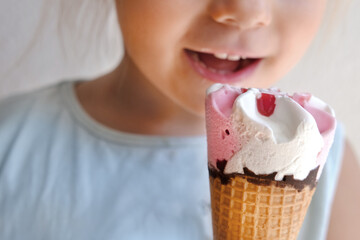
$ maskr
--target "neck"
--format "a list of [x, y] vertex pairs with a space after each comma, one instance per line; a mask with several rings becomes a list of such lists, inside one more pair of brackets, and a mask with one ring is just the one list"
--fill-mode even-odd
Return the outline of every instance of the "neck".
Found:
[[126, 54], [119, 67], [109, 74], [99, 78], [93, 81], [81, 84], [77, 88], [77, 92], [80, 102], [89, 115], [99, 122], [111, 128], [126, 132], [150, 135], [181, 136], [202, 135], [205, 131], [204, 118], [188, 111], [174, 102], [158, 90], [136, 67], [129, 57]]

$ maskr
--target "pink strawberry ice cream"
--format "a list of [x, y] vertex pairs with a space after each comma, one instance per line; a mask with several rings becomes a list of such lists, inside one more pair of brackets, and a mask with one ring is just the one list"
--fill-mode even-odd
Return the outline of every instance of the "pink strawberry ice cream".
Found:
[[317, 175], [318, 180], [325, 163], [327, 155], [332, 143], [336, 124], [333, 110], [321, 100], [309, 94], [295, 94], [291, 96], [273, 89], [265, 90], [236, 88], [228, 85], [216, 84], [208, 89], [206, 101], [206, 108], [209, 168], [217, 170], [226, 174], [237, 173], [243, 174], [246, 168], [259, 175], [276, 173], [275, 180], [280, 181], [284, 176], [293, 175], [294, 179], [303, 180], [308, 176], [310, 171], [319, 168]]

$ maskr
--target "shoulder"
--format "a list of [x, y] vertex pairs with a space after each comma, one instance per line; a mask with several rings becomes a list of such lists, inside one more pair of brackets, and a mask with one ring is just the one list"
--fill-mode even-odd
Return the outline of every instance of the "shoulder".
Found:
[[16, 141], [23, 140], [30, 141], [40, 134], [45, 133], [46, 130], [51, 130], [51, 124], [59, 118], [59, 113], [64, 112], [65, 104], [61, 95], [61, 88], [66, 83], [61, 83], [28, 93], [12, 96], [0, 101], [0, 137], [2, 145], [8, 148]]
[[[349, 141], [346, 141], [344, 155], [343, 159], [344, 159], [342, 166], [337, 189], [333, 205], [330, 224], [329, 228], [328, 239], [354, 239], [354, 236], [359, 236], [360, 232], [358, 225], [358, 219], [360, 215], [360, 210], [359, 206], [360, 198], [360, 188], [357, 186], [360, 181], [360, 170], [359, 163]], [[339, 224], [340, 221], [343, 224]]]
[[15, 95], [4, 99], [0, 101], [0, 128], [5, 124], [9, 123], [14, 124], [18, 122], [18, 120], [26, 120], [26, 117], [30, 115], [34, 116], [50, 109], [58, 108], [61, 104], [60, 88], [64, 83], [54, 85], [24, 94]]
[[[331, 150], [334, 155], [334, 151], [335, 152], [339, 154], [342, 154], [343, 152], [345, 141], [345, 131], [344, 127], [342, 123], [338, 123], [336, 129], [334, 138], [334, 142], [331, 149]], [[340, 155], [339, 157], [341, 157]]]
[[344, 149], [345, 138], [344, 137], [344, 128], [342, 124], [338, 122], [333, 143], [330, 149], [327, 160], [319, 181], [314, 195], [306, 216], [298, 239], [325, 239], [326, 237], [332, 204], [338, 182], [338, 177], [340, 173]]
[[18, 112], [19, 107], [21, 109], [29, 107], [35, 103], [38, 102], [38, 103], [45, 99], [49, 100], [53, 98], [49, 96], [56, 96], [58, 91], [58, 90], [63, 83], [59, 83], [61, 84], [58, 84], [43, 88], [33, 91], [27, 93], [19, 94], [14, 95], [0, 100], [0, 116], [2, 119], [6, 117], [5, 113], [9, 113]]
[[66, 82], [61, 82], [56, 84], [45, 87], [39, 89], [24, 93], [17, 94], [4, 98], [5, 99], [0, 99], [0, 110], [4, 110], [13, 107], [28, 105], [34, 102], [34, 101], [46, 98], [50, 98], [50, 96], [57, 96], [59, 92], [59, 89], [65, 84], [69, 84]]
[[335, 132], [334, 141], [331, 148], [330, 149], [326, 165], [325, 167], [327, 167], [329, 172], [335, 176], [337, 176], [340, 170], [341, 165], [343, 157], [345, 144], [345, 132], [344, 127], [341, 123], [337, 123], [337, 127]]

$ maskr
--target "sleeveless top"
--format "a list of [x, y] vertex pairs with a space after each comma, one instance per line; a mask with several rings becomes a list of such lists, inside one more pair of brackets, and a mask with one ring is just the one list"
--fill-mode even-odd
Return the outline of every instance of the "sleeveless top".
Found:
[[[0, 240], [113, 240], [123, 239], [127, 240], [146, 239], [198, 240], [212, 239], [210, 197], [207, 163], [206, 140], [205, 136], [191, 137], [171, 137], [149, 136], [125, 133], [113, 130], [94, 121], [81, 107], [75, 95], [72, 82], [66, 82], [31, 93], [9, 98], [0, 103]], [[331, 207], [341, 162], [343, 143], [343, 135], [342, 128], [338, 126], [334, 143], [298, 239], [314, 240], [325, 239], [328, 225]]]

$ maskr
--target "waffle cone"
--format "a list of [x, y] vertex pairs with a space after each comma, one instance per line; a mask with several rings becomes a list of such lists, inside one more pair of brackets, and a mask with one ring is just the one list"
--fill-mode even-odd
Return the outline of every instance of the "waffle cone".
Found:
[[222, 184], [219, 177], [210, 176], [211, 203], [212, 209], [213, 228], [214, 240], [239, 240], [262, 239], [291, 240], [296, 239], [299, 232], [307, 210], [312, 198], [315, 188], [306, 187], [300, 191], [290, 186], [276, 186], [275, 184], [263, 185], [253, 183], [248, 181], [251, 177], [241, 175], [230, 178], [228, 184]]

